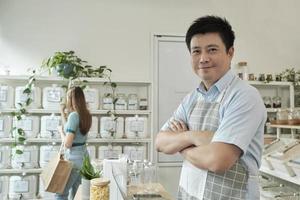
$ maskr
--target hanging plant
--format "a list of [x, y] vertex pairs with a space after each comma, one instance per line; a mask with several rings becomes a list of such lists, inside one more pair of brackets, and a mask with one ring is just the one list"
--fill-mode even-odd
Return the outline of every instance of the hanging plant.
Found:
[[[111, 81], [111, 74], [112, 70], [104, 66], [95, 67], [87, 64], [87, 61], [82, 60], [76, 55], [74, 51], [69, 51], [67, 52], [55, 52], [54, 55], [44, 60], [42, 64], [39, 68], [32, 71], [32, 75], [28, 79], [28, 81], [23, 92], [27, 98], [24, 103], [19, 103], [18, 105], [19, 107], [15, 111], [11, 113], [17, 121], [23, 120], [24, 116], [28, 115], [27, 109], [29, 105], [33, 102], [31, 95], [33, 90], [37, 75], [43, 74], [47, 70], [51, 76], [51, 74], [56, 74], [60, 77], [67, 81], [67, 85], [62, 85], [60, 86], [66, 89], [66, 90], [75, 85], [80, 86], [83, 90], [88, 82], [87, 80], [82, 80], [82, 78], [88, 78], [92, 77], [97, 78], [104, 78], [108, 80], [103, 85], [107, 85], [111, 88], [113, 101], [113, 110], [108, 111], [107, 114], [112, 115], [116, 120], [115, 104], [117, 100], [115, 92], [117, 84]], [[13, 146], [16, 150], [16, 154], [22, 154], [23, 152], [19, 146], [26, 144], [26, 140], [25, 131], [21, 128], [17, 128], [15, 125], [10, 132], [14, 135], [15, 140]]]

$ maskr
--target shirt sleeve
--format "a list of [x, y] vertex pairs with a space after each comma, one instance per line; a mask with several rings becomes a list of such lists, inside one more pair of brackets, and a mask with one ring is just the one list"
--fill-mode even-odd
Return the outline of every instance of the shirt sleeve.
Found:
[[175, 120], [179, 120], [185, 123], [188, 128], [188, 116], [190, 111], [197, 99], [197, 92], [194, 91], [185, 96], [184, 98], [173, 114], [165, 123], [162, 127], [160, 131], [169, 131], [170, 129], [170, 122], [175, 119]]
[[79, 127], [79, 115], [75, 112], [73, 112], [69, 114], [66, 125], [65, 130], [67, 134], [71, 133], [75, 134], [77, 130]]
[[255, 137], [261, 138], [259, 134], [263, 134], [263, 129], [266, 119], [267, 115], [266, 110], [260, 95], [257, 90], [253, 88], [246, 89], [248, 90], [239, 91], [235, 94], [224, 108], [224, 114], [222, 119], [221, 119], [219, 127], [215, 133], [212, 142], [221, 142], [226, 143], [233, 144], [240, 148], [243, 154], [247, 151], [249, 145]]

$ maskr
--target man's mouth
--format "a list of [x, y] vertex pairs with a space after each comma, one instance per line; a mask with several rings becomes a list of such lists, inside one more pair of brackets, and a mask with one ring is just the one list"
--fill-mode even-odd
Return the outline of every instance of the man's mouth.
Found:
[[213, 68], [215, 66], [199, 66], [198, 69], [206, 69]]

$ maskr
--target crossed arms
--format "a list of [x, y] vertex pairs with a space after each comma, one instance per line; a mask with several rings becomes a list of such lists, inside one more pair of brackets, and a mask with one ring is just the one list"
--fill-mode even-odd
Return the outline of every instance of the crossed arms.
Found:
[[241, 149], [234, 145], [220, 142], [211, 142], [214, 133], [207, 131], [189, 131], [184, 123], [181, 121], [172, 120], [170, 128], [172, 130], [166, 131], [162, 131], [157, 134], [156, 141], [156, 149], [160, 152], [168, 154], [174, 154], [180, 152], [182, 156], [196, 167], [218, 173], [223, 173], [228, 170], [234, 165], [241, 155], [242, 153]]

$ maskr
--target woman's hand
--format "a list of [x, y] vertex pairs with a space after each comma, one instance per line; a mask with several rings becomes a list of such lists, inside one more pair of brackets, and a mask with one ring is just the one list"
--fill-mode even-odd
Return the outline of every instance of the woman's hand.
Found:
[[180, 120], [173, 120], [169, 123], [171, 123], [170, 125], [170, 129], [174, 132], [184, 132], [188, 130], [186, 125], [185, 124], [185, 123]]

